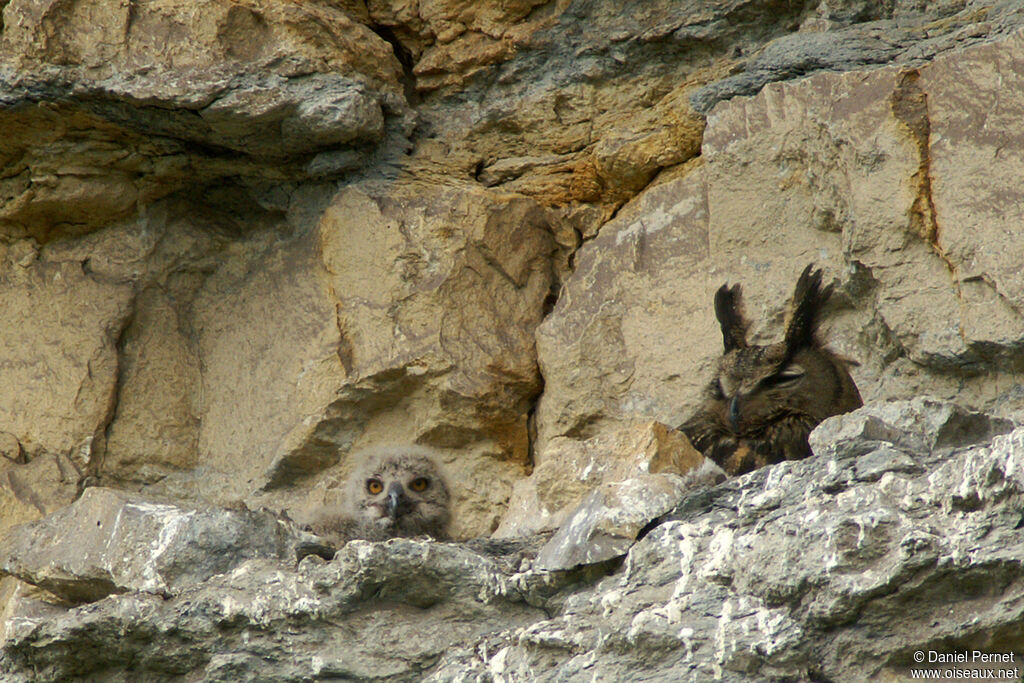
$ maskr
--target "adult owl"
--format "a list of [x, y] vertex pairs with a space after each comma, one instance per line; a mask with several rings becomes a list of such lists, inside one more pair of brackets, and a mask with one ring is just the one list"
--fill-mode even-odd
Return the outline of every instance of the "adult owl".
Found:
[[718, 363], [715, 376], [705, 389], [703, 402], [695, 414], [678, 428], [688, 436], [695, 447], [731, 475], [738, 475], [769, 464], [807, 457], [810, 453], [807, 437], [813, 428], [826, 417], [850, 411], [862, 405], [860, 394], [847, 368], [848, 363], [822, 345], [815, 335], [820, 312], [832, 293], [832, 285], [821, 287], [822, 272], [809, 265], [798, 278], [783, 341], [768, 345], [751, 345], [746, 341], [748, 324], [743, 315], [740, 285], [722, 286], [715, 295], [714, 304], [724, 343], [724, 352]]

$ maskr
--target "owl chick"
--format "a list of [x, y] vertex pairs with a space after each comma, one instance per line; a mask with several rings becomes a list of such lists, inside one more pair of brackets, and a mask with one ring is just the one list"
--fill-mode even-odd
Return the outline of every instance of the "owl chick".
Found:
[[448, 487], [431, 450], [423, 447], [409, 446], [379, 448], [357, 454], [358, 461], [345, 486], [345, 498], [339, 509], [323, 509], [311, 526], [314, 533], [340, 544], [352, 539], [381, 540], [397, 537], [429, 536], [445, 540], [450, 516]]
[[810, 453], [807, 437], [813, 428], [826, 417], [850, 411], [862, 405], [860, 394], [847, 369], [848, 363], [821, 345], [815, 336], [819, 313], [832, 293], [832, 285], [821, 287], [822, 272], [808, 265], [795, 286], [791, 312], [783, 341], [763, 346], [749, 345], [746, 339], [748, 324], [742, 314], [740, 285], [720, 287], [715, 296], [715, 313], [721, 327], [725, 351], [718, 364], [716, 375], [705, 390], [703, 403], [694, 415], [678, 428], [688, 436], [695, 447], [731, 475], [738, 475], [769, 464], [807, 457]]

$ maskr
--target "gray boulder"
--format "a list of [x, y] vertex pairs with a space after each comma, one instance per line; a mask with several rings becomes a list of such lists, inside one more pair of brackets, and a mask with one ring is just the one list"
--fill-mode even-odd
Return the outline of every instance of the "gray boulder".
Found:
[[45, 518], [14, 528], [0, 543], [0, 570], [72, 602], [92, 602], [115, 593], [144, 592], [167, 596], [211, 577], [232, 570], [246, 560], [260, 558], [296, 562], [300, 553], [322, 548], [321, 553], [329, 552], [313, 535], [267, 511], [234, 510], [212, 507], [189, 508], [111, 489], [96, 487], [87, 488], [76, 502]]

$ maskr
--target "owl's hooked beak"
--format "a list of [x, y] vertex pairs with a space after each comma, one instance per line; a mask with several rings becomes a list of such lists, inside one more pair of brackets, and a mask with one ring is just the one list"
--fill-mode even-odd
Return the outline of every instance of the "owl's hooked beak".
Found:
[[403, 487], [397, 482], [392, 482], [387, 491], [385, 505], [387, 516], [393, 520], [397, 519], [399, 512], [404, 506], [406, 500]]
[[728, 419], [731, 427], [734, 432], [738, 432], [740, 418], [739, 399], [739, 395], [735, 395], [731, 400], [729, 404]]

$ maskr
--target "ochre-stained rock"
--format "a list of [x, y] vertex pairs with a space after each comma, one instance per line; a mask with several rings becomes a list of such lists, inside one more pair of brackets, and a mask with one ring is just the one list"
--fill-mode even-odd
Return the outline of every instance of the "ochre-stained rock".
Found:
[[301, 4], [246, 0], [241, 2], [205, 1], [200, 12], [190, 3], [179, 0], [160, 0], [135, 7], [118, 3], [81, 0], [58, 4], [41, 0], [11, 0], [4, 9], [3, 54], [19, 59], [21, 68], [37, 63], [84, 67], [106, 74], [118, 69], [148, 68], [199, 69], [235, 62], [265, 62], [286, 57], [316, 68], [345, 75], [364, 74], [382, 82], [397, 83], [399, 66], [388, 44], [342, 11], [320, 4]]
[[668, 94], [654, 106], [612, 128], [603, 135], [593, 148], [594, 164], [608, 199], [612, 201], [629, 199], [650, 182], [658, 171], [687, 161], [700, 153], [704, 119], [692, 110], [687, 100], [688, 87], [683, 86]]
[[18, 0], [5, 4], [0, 47], [0, 127], [7, 133], [0, 141], [0, 229], [6, 234], [29, 235], [41, 241], [89, 232], [138, 214], [159, 198], [190, 188], [227, 183], [287, 183], [289, 178], [331, 177], [363, 166], [385, 140], [405, 135], [412, 124], [402, 93], [401, 66], [387, 42], [343, 10], [318, 4], [208, 1], [198, 11], [192, 3], [164, 0], [131, 6], [119, 2]]

